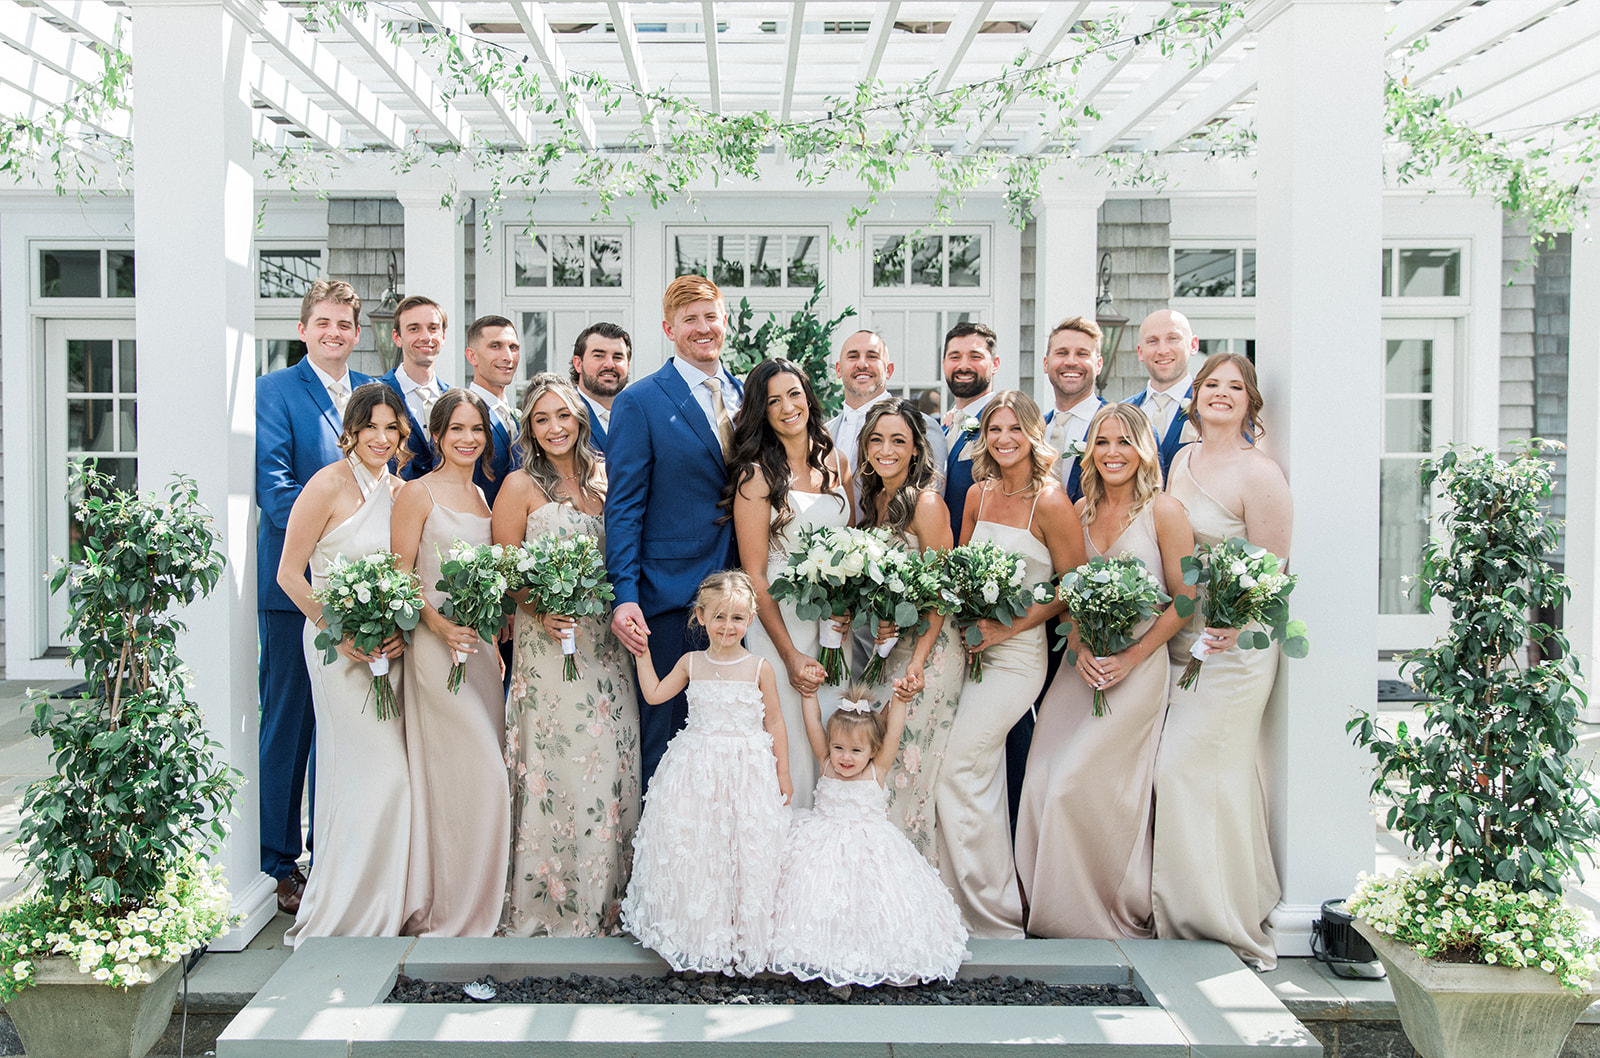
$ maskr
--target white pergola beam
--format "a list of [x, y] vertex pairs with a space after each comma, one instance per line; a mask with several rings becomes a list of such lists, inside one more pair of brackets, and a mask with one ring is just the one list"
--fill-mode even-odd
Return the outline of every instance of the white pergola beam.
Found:
[[273, 121], [269, 115], [269, 110], [260, 108], [252, 108], [252, 137], [255, 142], [275, 151], [282, 149], [287, 144], [288, 136], [285, 126]]
[[[1121, 54], [1092, 72], [1087, 65], [1080, 70], [1080, 78], [1087, 74], [1087, 80], [1079, 80], [1074, 104], [1070, 110], [1061, 112], [1053, 124], [1047, 123], [1048, 115], [1041, 117], [1040, 122], [1028, 129], [1010, 149], [1013, 155], [1032, 155], [1048, 145], [1049, 141], [1056, 133], [1056, 126], [1079, 113], [1133, 58], [1139, 48], [1131, 44], [1122, 50]], [[1131, 17], [1120, 29], [1123, 36], [1142, 34], [1153, 23], [1154, 17], [1148, 15]], [[1090, 57], [1089, 63], [1099, 62], [1098, 58]]]
[[1492, 114], [1464, 119], [1478, 131], [1518, 139], [1548, 130], [1574, 118], [1596, 112], [1596, 101], [1600, 99], [1600, 73], [1593, 73], [1588, 70], [1572, 70], [1564, 79], [1561, 87], [1547, 86], [1537, 93], [1526, 91], [1505, 105], [1496, 105]]
[[454, 146], [463, 146], [470, 137], [470, 130], [465, 120], [443, 97], [432, 77], [401, 47], [391, 38], [375, 13], [369, 7], [363, 15], [340, 7], [335, 14], [338, 22], [367, 55], [415, 106], [419, 108], [426, 119], [442, 132]]
[[805, 0], [795, 0], [791, 5], [789, 21], [787, 27], [785, 50], [786, 57], [780, 96], [779, 119], [781, 123], [787, 123], [791, 117], [805, 10]]
[[1138, 143], [1136, 151], [1163, 151], [1185, 140], [1255, 90], [1258, 80], [1258, 67], [1255, 53], [1244, 56], [1208, 86], [1200, 91]]
[[661, 136], [660, 123], [646, 98], [649, 91], [647, 75], [638, 38], [633, 28], [631, 5], [620, 0], [609, 0], [608, 6], [615, 35], [637, 98], [638, 108], [649, 143], [659, 143]]
[[320, 147], [327, 149], [339, 149], [343, 142], [345, 131], [342, 125], [271, 66], [254, 54], [246, 55], [246, 77], [254, 96], [271, 107]]
[[1407, 2], [1393, 5], [1387, 12], [1388, 20], [1386, 46], [1391, 54], [1401, 49], [1409, 47], [1416, 39], [1436, 26], [1473, 4], [1476, 0], [1407, 0]]
[[[0, 117], [28, 123], [39, 123], [47, 120], [55, 108], [53, 104], [15, 87], [7, 81], [0, 80]], [[99, 150], [80, 136], [74, 136], [69, 143], [75, 153], [92, 158], [101, 163], [110, 163], [110, 155]]]
[[306, 31], [285, 7], [273, 0], [262, 3], [260, 25], [254, 28], [265, 37], [279, 54], [332, 98], [378, 141], [392, 148], [400, 148], [406, 140], [405, 123], [368, 88], [361, 77], [335, 57], [325, 43]]
[[868, 38], [857, 71], [857, 82], [876, 80], [901, 4], [898, 0], [892, 2], [880, 3], [875, 6]]
[[[479, 47], [470, 28], [460, 13], [458, 4], [437, 2], [433, 0], [415, 0], [417, 9], [428, 23], [454, 40], [469, 63], [475, 66], [483, 64]], [[529, 146], [534, 142], [535, 136], [530, 117], [498, 87], [481, 93], [514, 142], [519, 146]]]
[[[19, 63], [12, 63], [0, 68], [0, 81], [21, 93], [49, 107], [57, 109], [63, 108], [82, 87], [80, 83], [35, 61], [24, 67]], [[102, 114], [97, 120], [79, 121], [82, 125], [98, 133], [114, 138], [127, 139], [131, 136], [130, 112], [123, 110]]]
[[547, 73], [550, 85], [578, 125], [579, 138], [585, 148], [592, 150], [598, 146], [598, 137], [593, 117], [585, 100], [571, 89], [568, 83], [569, 69], [564, 55], [542, 7], [532, 8], [526, 0], [511, 0], [510, 5], [534, 52]]
[[1411, 85], [1418, 85], [1480, 51], [1493, 45], [1566, 4], [1570, 0], [1517, 0], [1511, 3], [1488, 3], [1477, 7], [1432, 37], [1427, 48], [1417, 53], [1410, 64], [1408, 77]]
[[720, 76], [720, 66], [718, 52], [718, 21], [713, 0], [702, 0], [702, 17], [705, 37], [709, 83], [710, 103], [712, 112], [720, 114], [722, 110]]
[[34, 7], [65, 23], [97, 45], [108, 50], [120, 48], [128, 51], [131, 21], [116, 10], [97, 0], [91, 3], [84, 0], [34, 0]]
[[0, 40], [10, 44], [38, 62], [62, 75], [84, 83], [97, 83], [105, 72], [104, 61], [98, 52], [47, 22], [37, 14], [9, 2], [0, 4]]
[[955, 78], [961, 64], [993, 6], [992, 2], [986, 1], [979, 3], [964, 3], [950, 24], [932, 63], [932, 70], [936, 74], [930, 90], [936, 93], [946, 90]]
[[[1022, 68], [1030, 73], [1055, 58], [1055, 51], [1089, 5], [1090, 0], [1079, 0], [1073, 4], [1061, 3], [1052, 5], [1035, 24], [1024, 40], [1022, 48], [1029, 56]], [[978, 128], [964, 136], [952, 153], [963, 154], [983, 142], [1003, 117], [1008, 107], [1001, 107]], [[1008, 63], [1007, 72], [1012, 68]]]
[[[1556, 63], [1571, 50], [1600, 37], [1600, 0], [1578, 0], [1471, 60], [1443, 74], [1428, 86], [1431, 93], [1446, 97], [1459, 90], [1461, 100], [1467, 100], [1502, 85], [1523, 74]], [[1570, 65], [1582, 69], [1592, 60], [1579, 55]]]

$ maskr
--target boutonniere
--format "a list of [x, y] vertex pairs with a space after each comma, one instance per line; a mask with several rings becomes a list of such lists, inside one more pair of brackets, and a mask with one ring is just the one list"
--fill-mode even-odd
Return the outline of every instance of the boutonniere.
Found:
[[975, 436], [979, 432], [980, 426], [980, 420], [976, 417], [972, 416], [968, 416], [960, 423], [960, 430], [963, 435], [969, 437]]
[[1079, 460], [1086, 453], [1086, 442], [1081, 440], [1072, 440], [1065, 443], [1062, 455], [1063, 460]]

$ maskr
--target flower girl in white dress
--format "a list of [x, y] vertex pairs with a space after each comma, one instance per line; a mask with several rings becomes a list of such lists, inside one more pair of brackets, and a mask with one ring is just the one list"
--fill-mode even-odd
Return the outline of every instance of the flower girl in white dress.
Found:
[[874, 712], [870, 702], [849, 691], [823, 727], [816, 695], [801, 698], [807, 736], [822, 767], [812, 811], [797, 813], [785, 852], [777, 903], [771, 970], [806, 980], [821, 978], [832, 985], [916, 984], [954, 977], [966, 953], [967, 934], [954, 899], [936, 871], [888, 818], [883, 783], [898, 750], [910, 691], [903, 680], [894, 680], [894, 696], [881, 713]]
[[688, 725], [671, 740], [650, 782], [634, 844], [634, 870], [622, 907], [622, 926], [679, 971], [752, 975], [767, 968], [780, 863], [790, 819], [787, 743], [772, 665], [740, 646], [755, 614], [755, 594], [747, 574], [733, 569], [708, 576], [698, 590], [693, 619], [708, 631], [709, 649], [685, 654], [665, 679], [658, 679], [648, 648], [638, 658], [639, 687], [647, 703], [661, 704], [687, 687]]

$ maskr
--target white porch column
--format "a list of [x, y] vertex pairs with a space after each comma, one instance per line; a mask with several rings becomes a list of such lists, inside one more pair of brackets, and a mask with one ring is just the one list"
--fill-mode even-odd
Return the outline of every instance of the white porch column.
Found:
[[1600, 530], [1596, 507], [1600, 502], [1600, 232], [1592, 219], [1600, 205], [1600, 200], [1589, 198], [1590, 221], [1571, 236], [1571, 287], [1569, 327], [1566, 573], [1572, 582], [1572, 595], [1566, 609], [1572, 648], [1585, 676], [1584, 688], [1591, 698], [1586, 715], [1590, 720], [1600, 713], [1596, 678], [1600, 655]]
[[1098, 210], [1105, 197], [1103, 190], [1076, 192], [1047, 191], [1035, 204], [1036, 232], [1034, 333], [1036, 397], [1045, 410], [1053, 406], [1054, 396], [1042, 368], [1051, 329], [1062, 320], [1079, 315], [1093, 319], [1097, 291], [1096, 270], [1098, 258]]
[[228, 564], [219, 590], [183, 615], [189, 627], [179, 650], [194, 672], [194, 694], [226, 759], [244, 775], [230, 837], [220, 853], [242, 926], [212, 946], [223, 951], [241, 949], [276, 912], [273, 882], [258, 870], [256, 631], [253, 480], [254, 434], [254, 304], [251, 259], [254, 222], [250, 109], [241, 72], [248, 53], [248, 36], [220, 0], [134, 0], [137, 76], [134, 86], [135, 233], [140, 440], [139, 477], [143, 489], [161, 489], [174, 471], [193, 476], [222, 536]]
[[[1308, 931], [1324, 900], [1349, 894], [1357, 872], [1373, 865], [1374, 823], [1368, 809], [1366, 758], [1343, 730], [1353, 708], [1375, 707], [1381, 373], [1380, 265], [1383, 121], [1383, 3], [1379, 0], [1289, 0], [1260, 14], [1258, 106], [1258, 343], [1271, 451], [1286, 467], [1296, 506], [1292, 567], [1300, 577], [1293, 610], [1310, 624], [1311, 656], [1282, 663], [1264, 731], [1272, 838], [1284, 894], [1271, 920], [1280, 954], [1308, 955]], [[1329, 91], [1328, 71], [1337, 71], [1341, 91]]]
[[454, 207], [442, 207], [440, 192], [433, 190], [411, 191], [401, 190], [395, 193], [404, 210], [404, 259], [402, 288], [407, 295], [417, 294], [431, 298], [444, 308], [448, 323], [446, 348], [441, 351], [438, 367], [450, 383], [459, 384], [464, 380], [458, 373], [452, 377], [451, 367], [459, 357], [459, 347], [464, 348], [466, 327], [471, 321], [465, 318], [464, 237], [460, 214]]

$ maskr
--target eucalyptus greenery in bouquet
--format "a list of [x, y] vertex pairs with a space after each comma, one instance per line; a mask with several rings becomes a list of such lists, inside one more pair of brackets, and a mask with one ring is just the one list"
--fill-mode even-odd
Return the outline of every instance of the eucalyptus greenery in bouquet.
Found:
[[[511, 613], [515, 605], [508, 594], [508, 578], [505, 571], [504, 547], [497, 545], [471, 545], [456, 539], [441, 563], [440, 578], [434, 588], [446, 595], [439, 609], [440, 614], [457, 625], [472, 628], [484, 644], [493, 644], [498, 637], [507, 614]], [[457, 694], [465, 676], [465, 657], [452, 649], [453, 663], [447, 678], [447, 688]]]
[[[1420, 732], [1364, 712], [1346, 726], [1377, 759], [1371, 792], [1393, 800], [1386, 821], [1418, 852], [1442, 857], [1438, 867], [1363, 886], [1362, 917], [1380, 929], [1437, 874], [1441, 898], [1452, 903], [1464, 887], [1480, 903], [1505, 890], [1520, 902], [1509, 924], [1502, 913], [1493, 922], [1471, 915], [1483, 932], [1434, 921], [1419, 907], [1401, 937], [1423, 954], [1477, 961], [1509, 958], [1498, 936], [1514, 925], [1516, 940], [1530, 966], [1549, 962], [1570, 988], [1573, 960], [1525, 955], [1561, 951], [1563, 936], [1574, 945], [1568, 919], [1557, 913], [1567, 874], [1581, 872], [1581, 858], [1600, 837], [1600, 803], [1586, 778], [1574, 728], [1582, 702], [1578, 670], [1562, 631], [1531, 619], [1530, 613], [1554, 611], [1569, 595], [1568, 583], [1547, 559], [1558, 541], [1558, 525], [1545, 512], [1552, 486], [1551, 465], [1537, 454], [1545, 442], [1526, 442], [1509, 462], [1481, 449], [1449, 449], [1421, 465], [1423, 492], [1442, 489], [1441, 537], [1427, 544], [1418, 581], [1423, 604], [1441, 600], [1450, 606], [1450, 628], [1433, 646], [1408, 655], [1401, 671], [1428, 700]], [[1540, 644], [1537, 654], [1524, 659], [1530, 642]]]
[[[574, 619], [600, 616], [607, 611], [614, 594], [607, 577], [604, 555], [596, 539], [585, 534], [565, 535], [552, 532], [505, 550], [505, 566], [509, 592], [526, 591], [528, 604], [536, 611]], [[564, 659], [563, 677], [566, 682], [576, 680], [579, 675], [576, 660], [575, 629], [568, 629], [562, 640]]]
[[[965, 628], [964, 639], [969, 648], [982, 642], [982, 634], [976, 625], [981, 620], [995, 620], [1009, 627], [1016, 618], [1024, 616], [1033, 604], [1050, 602], [1055, 592], [1049, 583], [1028, 584], [1026, 563], [1021, 557], [988, 541], [976, 541], [944, 551], [939, 558], [944, 580], [941, 611], [952, 617]], [[982, 650], [970, 651], [968, 678], [976, 682], [982, 681]]]
[[[1181, 558], [1185, 584], [1197, 587], [1201, 596], [1204, 627], [1242, 630], [1237, 642], [1238, 649], [1268, 649], [1274, 639], [1282, 643], [1284, 654], [1292, 658], [1304, 658], [1310, 649], [1304, 622], [1289, 618], [1287, 599], [1298, 579], [1284, 570], [1280, 557], [1237, 536], [1215, 545], [1200, 545], [1194, 555]], [[1206, 639], [1202, 636], [1191, 646], [1191, 657], [1177, 685], [1185, 690], [1195, 688], [1206, 653]], [[1193, 614], [1196, 602], [1182, 594], [1176, 600], [1178, 614], [1186, 619]], [[1257, 622], [1266, 625], [1271, 633], [1247, 627]]]
[[[943, 577], [936, 551], [925, 555], [891, 547], [886, 551], [878, 568], [878, 575], [865, 583], [853, 609], [856, 623], [875, 631], [881, 622], [891, 623], [901, 632], [909, 630], [920, 636], [928, 627], [928, 613], [940, 606]], [[897, 634], [876, 645], [862, 676], [862, 682], [868, 686], [877, 685], [883, 678], [885, 662], [898, 640]]]
[[[1108, 657], [1128, 648], [1136, 641], [1131, 633], [1138, 625], [1160, 614], [1172, 600], [1142, 561], [1130, 554], [1111, 558], [1098, 556], [1063, 575], [1058, 590], [1058, 599], [1067, 603], [1067, 613], [1082, 646], [1099, 658]], [[1092, 715], [1105, 716], [1109, 711], [1104, 690], [1096, 686], [1093, 696]], [[1069, 664], [1076, 664], [1076, 651], [1069, 649], [1066, 656]]]
[[[331, 664], [338, 658], [338, 645], [348, 637], [356, 650], [369, 655], [399, 631], [409, 644], [410, 634], [420, 620], [424, 602], [416, 573], [400, 568], [398, 557], [389, 551], [379, 551], [350, 560], [338, 555], [328, 569], [327, 586], [312, 593], [315, 600], [321, 603], [325, 626], [315, 637], [314, 646], [324, 652], [323, 664]], [[376, 718], [382, 722], [398, 714], [397, 704], [389, 677], [390, 659], [385, 657], [367, 663], [373, 677]]]
[[769, 584], [769, 592], [774, 600], [793, 599], [797, 618], [818, 621], [821, 648], [818, 659], [826, 671], [825, 683], [839, 685], [848, 673], [842, 638], [832, 619], [849, 614], [864, 588], [882, 578], [882, 564], [886, 555], [894, 549], [885, 531], [826, 526], [808, 526], [801, 529], [785, 570]]
[[173, 962], [227, 928], [226, 899], [203, 860], [222, 838], [239, 776], [215, 756], [220, 746], [209, 737], [199, 708], [189, 698], [190, 675], [175, 652], [182, 625], [171, 612], [209, 593], [220, 580], [225, 560], [211, 521], [191, 480], [175, 476], [164, 500], [113, 489], [109, 479], [83, 466], [74, 471], [73, 488], [85, 497], [75, 509], [80, 538], [74, 560], [52, 575], [51, 591], [68, 588], [69, 656], [80, 666], [89, 689], [78, 699], [56, 703], [42, 691], [32, 692], [32, 735], [49, 742], [54, 774], [32, 784], [23, 796], [19, 845], [37, 884], [0, 917], [0, 1000], [32, 981], [34, 960], [52, 954], [70, 956], [102, 980], [125, 985], [144, 979], [135, 964], [143, 954]]

